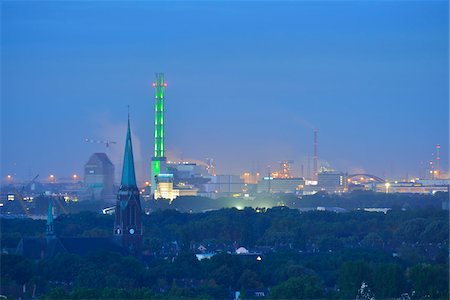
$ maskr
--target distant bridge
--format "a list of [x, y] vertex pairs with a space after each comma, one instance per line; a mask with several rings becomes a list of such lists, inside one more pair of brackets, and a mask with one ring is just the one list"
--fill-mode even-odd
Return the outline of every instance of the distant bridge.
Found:
[[[377, 176], [369, 174], [364, 174], [360, 173], [362, 174], [350, 174], [346, 177], [352, 181], [369, 182], [385, 183], [385, 180]], [[356, 180], [351, 180], [354, 179]]]

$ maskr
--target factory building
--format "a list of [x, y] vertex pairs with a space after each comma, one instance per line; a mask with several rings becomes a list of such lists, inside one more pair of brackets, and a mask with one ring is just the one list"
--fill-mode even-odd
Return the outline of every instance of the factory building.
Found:
[[324, 191], [331, 194], [334, 193], [340, 193], [348, 191], [346, 186], [347, 182], [346, 176], [343, 172], [331, 171], [323, 171], [318, 173], [317, 178], [318, 176], [318, 184], [317, 188], [321, 191]]
[[257, 183], [257, 193], [269, 192], [270, 193], [296, 193], [304, 188], [305, 182], [304, 178], [283, 178], [265, 177]]
[[236, 196], [242, 194], [245, 187], [244, 181], [239, 176], [235, 175], [219, 175], [215, 176], [209, 176], [209, 182], [204, 185], [204, 190], [198, 193], [203, 196], [212, 197], [210, 198], [227, 197]]
[[192, 163], [167, 163], [167, 159], [165, 155], [165, 109], [165, 90], [167, 86], [163, 73], [157, 73], [155, 81], [152, 86], [155, 88], [154, 117], [154, 150], [151, 167], [150, 194], [153, 194], [154, 199], [166, 199], [172, 201], [179, 196], [193, 196], [197, 195], [198, 189], [196, 186], [207, 182], [209, 180], [205, 180], [201, 177], [208, 174], [207, 169]]
[[190, 162], [168, 162], [166, 166], [167, 166], [167, 172], [174, 175], [175, 178], [179, 180], [186, 180], [194, 178], [205, 177], [209, 176], [207, 167], [205, 166]]
[[84, 168], [84, 184], [90, 199], [98, 200], [103, 199], [114, 199], [114, 165], [105, 153], [94, 153], [89, 159]]
[[174, 189], [173, 174], [160, 174], [156, 176], [156, 189], [154, 193], [154, 198], [157, 199], [166, 199], [172, 201], [177, 197], [179, 196], [179, 191], [176, 189]]
[[258, 172], [254, 173], [248, 172], [244, 172], [241, 176], [241, 178], [244, 182], [246, 184], [257, 184], [259, 180], [260, 182], [261, 177], [261, 173]]
[[317, 181], [313, 180], [305, 180], [305, 184], [303, 188], [299, 193], [300, 194], [305, 196], [308, 195], [313, 195], [320, 191], [320, 190], [318, 187]]
[[449, 180], [420, 180], [415, 182], [395, 182], [377, 183], [374, 189], [376, 192], [383, 193], [401, 193], [424, 194], [433, 194], [437, 192], [449, 192]]

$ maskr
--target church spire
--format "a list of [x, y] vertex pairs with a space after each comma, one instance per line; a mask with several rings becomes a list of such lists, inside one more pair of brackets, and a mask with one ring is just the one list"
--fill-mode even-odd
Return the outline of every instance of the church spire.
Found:
[[132, 254], [140, 256], [142, 249], [142, 211], [140, 203], [140, 194], [136, 185], [136, 181], [133, 154], [131, 137], [130, 120], [128, 115], [128, 122], [127, 135], [125, 145], [124, 157], [121, 184], [117, 197], [115, 212], [114, 234], [116, 240]]
[[124, 156], [122, 174], [121, 185], [124, 186], [136, 186], [136, 179], [135, 175], [134, 162], [132, 144], [131, 138], [130, 121], [129, 112], [128, 114], [128, 123], [127, 134], [126, 138]]

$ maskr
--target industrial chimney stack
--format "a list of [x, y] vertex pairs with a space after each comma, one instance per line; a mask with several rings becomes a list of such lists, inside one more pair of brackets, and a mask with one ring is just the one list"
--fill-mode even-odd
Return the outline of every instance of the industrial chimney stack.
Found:
[[435, 179], [440, 179], [440, 144], [437, 144], [436, 147], [436, 160], [435, 173], [434, 175]]
[[313, 165], [313, 180], [317, 180], [318, 176], [318, 148], [317, 150], [318, 144], [317, 131], [318, 130], [314, 129], [314, 148]]

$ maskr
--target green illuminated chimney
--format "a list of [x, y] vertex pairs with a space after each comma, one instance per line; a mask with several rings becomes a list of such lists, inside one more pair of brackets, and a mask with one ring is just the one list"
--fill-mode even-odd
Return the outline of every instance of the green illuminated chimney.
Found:
[[153, 194], [156, 188], [156, 182], [155, 177], [162, 173], [165, 173], [166, 169], [166, 162], [164, 140], [165, 139], [164, 132], [164, 105], [165, 99], [164, 95], [167, 85], [164, 80], [164, 73], [156, 73], [156, 79], [152, 86], [155, 88], [155, 111], [154, 134], [154, 154], [152, 159], [151, 174], [151, 190]]

